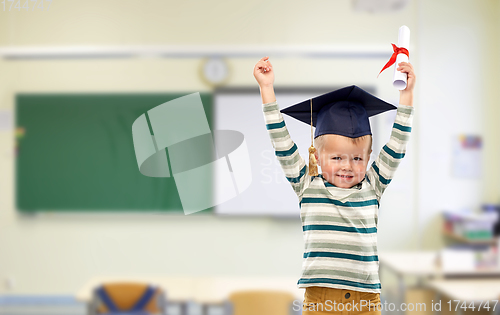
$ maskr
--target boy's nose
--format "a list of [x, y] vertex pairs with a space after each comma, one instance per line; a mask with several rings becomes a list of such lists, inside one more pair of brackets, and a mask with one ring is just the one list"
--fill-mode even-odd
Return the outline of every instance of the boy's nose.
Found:
[[342, 169], [345, 170], [351, 170], [351, 165], [350, 161], [346, 160], [344, 160], [342, 164]]

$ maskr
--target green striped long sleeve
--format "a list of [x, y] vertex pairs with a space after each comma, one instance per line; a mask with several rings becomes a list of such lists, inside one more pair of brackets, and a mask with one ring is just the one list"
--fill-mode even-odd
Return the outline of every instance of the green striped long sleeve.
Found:
[[390, 139], [366, 173], [365, 180], [350, 188], [340, 188], [331, 184], [321, 175], [313, 177], [308, 175], [308, 166], [299, 154], [297, 146], [291, 139], [276, 101], [271, 103], [263, 104], [263, 109], [266, 126], [277, 158], [287, 178], [300, 200], [300, 213], [305, 244], [301, 276], [297, 283], [299, 288], [315, 286], [366, 292], [381, 293], [381, 285], [378, 273], [379, 267], [377, 244], [378, 214], [380, 198], [387, 186], [393, 178], [395, 171], [405, 154], [411, 130], [413, 107], [399, 104]]
[[397, 109], [396, 117], [393, 126], [390, 138], [386, 145], [382, 148], [378, 156], [367, 172], [367, 177], [374, 189], [379, 202], [382, 195], [394, 176], [396, 170], [405, 154], [408, 141], [410, 136], [414, 110], [413, 106], [403, 105], [400, 104]]
[[278, 106], [277, 101], [274, 102], [263, 104], [263, 110], [266, 127], [278, 160], [287, 179], [290, 183], [293, 189], [300, 199], [302, 192], [310, 181], [310, 176], [308, 173], [308, 166], [300, 155], [296, 144], [292, 141]]

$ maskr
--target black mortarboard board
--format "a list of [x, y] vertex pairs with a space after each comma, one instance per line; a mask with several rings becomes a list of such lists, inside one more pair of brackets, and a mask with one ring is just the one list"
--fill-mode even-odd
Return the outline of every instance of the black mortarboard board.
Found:
[[371, 134], [370, 122], [368, 118], [383, 112], [390, 110], [397, 109], [397, 107], [378, 98], [356, 86], [352, 85], [304, 101], [281, 110], [281, 112], [310, 125], [311, 123], [311, 99], [312, 101], [312, 125], [316, 127], [314, 138], [324, 134], [335, 134], [353, 138]]

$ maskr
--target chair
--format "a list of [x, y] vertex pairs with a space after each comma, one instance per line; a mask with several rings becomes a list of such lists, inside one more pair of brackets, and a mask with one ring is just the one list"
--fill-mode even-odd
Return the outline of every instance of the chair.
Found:
[[94, 289], [89, 309], [89, 314], [96, 315], [105, 314], [112, 315], [125, 314], [144, 315], [157, 314], [166, 315], [166, 298], [163, 290], [157, 287], [143, 283], [116, 282], [103, 284]]
[[257, 314], [262, 315], [289, 315], [292, 309], [294, 298], [292, 294], [286, 291], [260, 290], [247, 290], [245, 291], [240, 291], [234, 292], [229, 296], [229, 300], [232, 304], [233, 311], [232, 315], [253, 315]]

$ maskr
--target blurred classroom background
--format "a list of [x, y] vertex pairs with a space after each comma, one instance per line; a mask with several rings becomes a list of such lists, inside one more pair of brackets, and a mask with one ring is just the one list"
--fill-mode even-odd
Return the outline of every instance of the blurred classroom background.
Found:
[[[392, 87], [392, 67], [376, 77], [392, 53], [391, 43], [397, 44], [399, 26], [406, 25], [411, 30], [410, 58], [417, 75], [414, 125], [407, 154], [382, 199], [379, 216], [378, 243], [383, 301], [427, 304], [427, 310], [409, 312], [431, 314], [431, 303], [441, 298], [444, 313], [449, 299], [475, 303], [500, 300], [499, 209], [500, 97], [500, 2], [496, 0], [461, 0], [203, 1], [96, 1], [5, 1], [0, 4], [0, 233], [0, 314], [85, 314], [95, 312], [93, 290], [99, 285], [120, 281], [158, 284], [166, 298], [162, 307], [170, 314], [252, 314], [252, 301], [260, 301], [258, 291], [275, 290], [277, 301], [303, 300], [303, 291], [296, 288], [302, 266], [303, 242], [298, 203], [277, 167], [264, 123], [258, 86], [252, 74], [254, 64], [267, 55], [274, 66], [277, 101], [281, 108], [320, 93], [353, 84], [364, 87], [386, 101], [397, 104], [400, 92]], [[139, 173], [132, 141], [132, 122], [148, 110], [172, 99], [199, 92], [212, 130], [238, 129], [246, 139], [253, 177], [251, 185], [227, 203], [185, 216], [173, 178], [150, 178]], [[395, 113], [385, 113], [372, 119], [375, 138], [373, 159], [388, 139]], [[304, 153], [308, 147], [308, 129], [288, 128]], [[450, 313], [471, 312], [459, 308]]]

